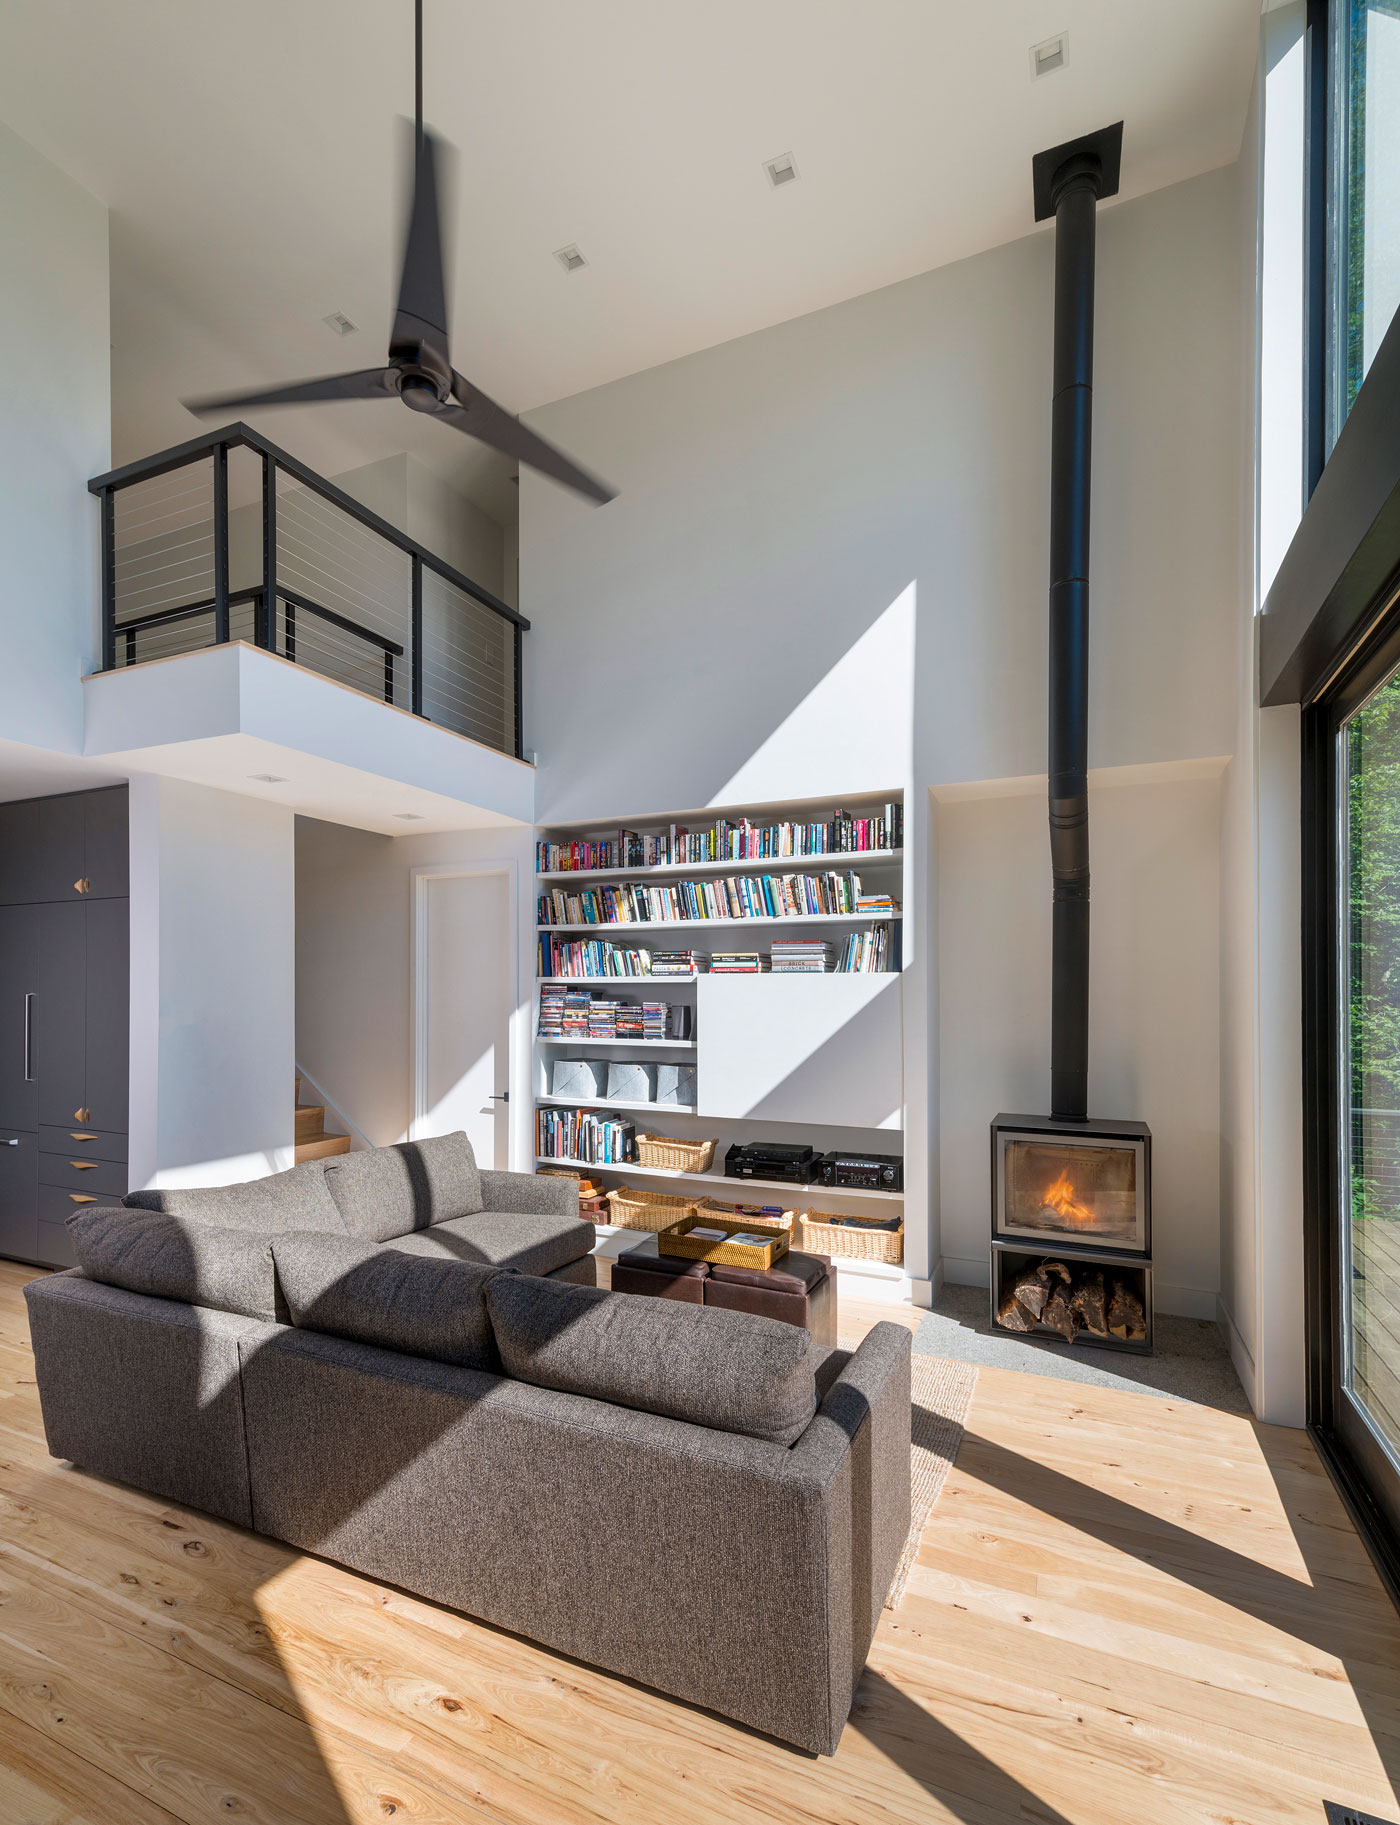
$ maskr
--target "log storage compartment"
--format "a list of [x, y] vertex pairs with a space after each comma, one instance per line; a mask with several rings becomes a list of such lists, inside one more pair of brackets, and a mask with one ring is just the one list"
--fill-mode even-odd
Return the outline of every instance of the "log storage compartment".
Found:
[[1139, 1258], [1101, 1251], [1048, 1254], [1003, 1246], [993, 1246], [991, 1314], [994, 1329], [1143, 1354], [1152, 1350], [1152, 1269]]

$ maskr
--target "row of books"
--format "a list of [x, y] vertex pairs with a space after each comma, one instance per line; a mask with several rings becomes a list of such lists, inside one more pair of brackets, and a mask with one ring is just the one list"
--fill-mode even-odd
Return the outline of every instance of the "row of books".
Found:
[[687, 1005], [653, 1001], [634, 1002], [548, 985], [541, 989], [538, 1036], [545, 1039], [584, 1038], [598, 1040], [633, 1039], [644, 1041], [691, 1037], [692, 1009]]
[[563, 1167], [548, 1167], [538, 1169], [538, 1176], [567, 1178], [573, 1180], [578, 1186], [580, 1216], [603, 1222], [609, 1221], [610, 1209], [604, 1187], [586, 1174]]
[[829, 820], [808, 823], [786, 822], [759, 825], [746, 819], [736, 823], [721, 819], [708, 829], [697, 831], [672, 823], [665, 833], [647, 834], [620, 828], [615, 838], [554, 843], [537, 842], [537, 871], [545, 872], [680, 865], [721, 860], [750, 861], [901, 849], [903, 841], [903, 809], [900, 801], [887, 802], [878, 815], [852, 816], [838, 809]]
[[[709, 957], [693, 951], [663, 952], [619, 946], [600, 940], [568, 941], [543, 932], [538, 937], [538, 973], [541, 978], [691, 978], [701, 973], [728, 974], [762, 973], [770, 967], [779, 973], [881, 973], [901, 968], [897, 925], [882, 925], [851, 934], [837, 947], [828, 942], [774, 944], [767, 958], [756, 952], [721, 952]], [[541, 1029], [541, 1037], [562, 1037], [562, 1024], [559, 1033]]]
[[770, 874], [722, 877], [664, 884], [622, 883], [570, 892], [558, 888], [537, 897], [537, 918], [540, 925], [578, 925], [831, 915], [867, 912], [895, 915], [899, 908], [888, 893], [863, 891], [859, 876], [853, 872], [817, 874]]
[[636, 1162], [635, 1124], [620, 1118], [579, 1110], [540, 1108], [536, 1112], [536, 1154], [542, 1158], [568, 1160], [600, 1165]]

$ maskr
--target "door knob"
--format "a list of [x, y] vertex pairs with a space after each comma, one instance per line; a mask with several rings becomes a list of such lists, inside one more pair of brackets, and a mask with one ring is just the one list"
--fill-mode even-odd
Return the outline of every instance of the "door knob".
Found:
[[76, 1170], [96, 1170], [98, 1162], [89, 1161], [77, 1161], [69, 1160], [70, 1167]]

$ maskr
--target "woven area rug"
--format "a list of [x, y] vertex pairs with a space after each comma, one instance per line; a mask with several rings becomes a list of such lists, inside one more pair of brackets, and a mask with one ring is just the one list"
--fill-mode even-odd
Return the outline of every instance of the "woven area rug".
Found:
[[884, 1605], [888, 1610], [897, 1607], [916, 1558], [922, 1531], [957, 1454], [977, 1377], [976, 1365], [918, 1353], [912, 1357], [911, 1455], [912, 1505], [910, 1530]]

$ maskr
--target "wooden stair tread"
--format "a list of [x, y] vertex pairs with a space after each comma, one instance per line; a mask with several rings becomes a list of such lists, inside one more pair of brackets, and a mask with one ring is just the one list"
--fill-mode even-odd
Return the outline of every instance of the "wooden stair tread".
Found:
[[295, 1147], [295, 1163], [346, 1153], [350, 1150], [350, 1137], [343, 1135], [324, 1135], [313, 1140], [297, 1143]]
[[320, 1138], [324, 1132], [324, 1106], [317, 1105], [297, 1106], [295, 1112], [295, 1141], [300, 1142], [307, 1142]]

